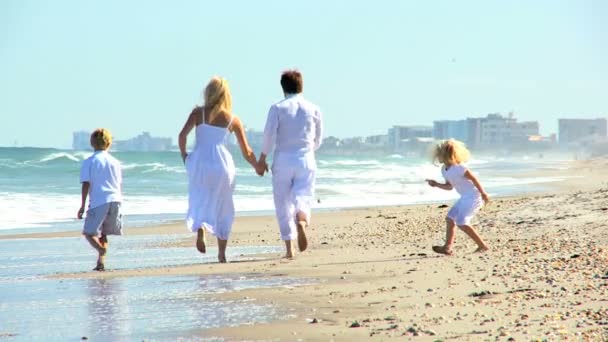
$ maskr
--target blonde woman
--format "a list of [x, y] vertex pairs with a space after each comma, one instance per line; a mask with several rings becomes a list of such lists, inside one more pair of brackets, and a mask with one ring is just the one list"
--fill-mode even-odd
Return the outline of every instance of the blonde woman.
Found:
[[[189, 203], [186, 221], [187, 227], [193, 232], [197, 232], [196, 246], [200, 253], [206, 253], [206, 242], [205, 235], [206, 231], [216, 236], [218, 245], [218, 260], [221, 264], [226, 262], [225, 252], [235, 214], [233, 199], [235, 167], [232, 157], [225, 144], [228, 136], [234, 132], [238, 142], [243, 156], [254, 168], [257, 164], [255, 156], [246, 139], [244, 127], [239, 118], [232, 113], [232, 103], [230, 91], [226, 80], [219, 77], [213, 77], [207, 85], [204, 91], [204, 105], [193, 109], [180, 132], [178, 140], [181, 155], [186, 167], [189, 183]], [[191, 154], [186, 152], [187, 136], [194, 127], [197, 141]]]
[[437, 161], [443, 164], [441, 170], [446, 183], [440, 183], [434, 180], [426, 179], [427, 183], [432, 187], [436, 187], [445, 190], [450, 190], [455, 189], [461, 197], [453, 206], [449, 211], [446, 218], [446, 243], [442, 246], [433, 246], [433, 250], [437, 253], [448, 255], [452, 255], [452, 247], [455, 237], [455, 226], [457, 226], [469, 236], [479, 246], [475, 252], [486, 252], [489, 248], [471, 225], [471, 220], [484, 204], [489, 201], [489, 196], [484, 190], [478, 179], [467, 167], [461, 164], [468, 160], [470, 155], [468, 150], [462, 142], [452, 139], [441, 142], [437, 145], [433, 152], [433, 162]]

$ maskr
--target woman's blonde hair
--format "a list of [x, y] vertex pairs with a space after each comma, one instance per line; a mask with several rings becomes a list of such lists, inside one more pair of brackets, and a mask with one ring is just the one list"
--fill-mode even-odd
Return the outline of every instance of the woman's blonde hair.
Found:
[[96, 150], [107, 150], [110, 146], [112, 142], [112, 136], [108, 129], [102, 128], [97, 128], [91, 135], [91, 143], [92, 147]]
[[452, 139], [442, 141], [436, 145], [433, 151], [433, 162], [437, 162], [449, 165], [453, 165], [462, 163], [468, 161], [470, 157], [470, 153], [463, 142], [453, 139]]
[[227, 81], [223, 78], [214, 75], [208, 83], [204, 92], [204, 104], [208, 121], [213, 120], [217, 114], [223, 111], [232, 112], [232, 102], [230, 90]]

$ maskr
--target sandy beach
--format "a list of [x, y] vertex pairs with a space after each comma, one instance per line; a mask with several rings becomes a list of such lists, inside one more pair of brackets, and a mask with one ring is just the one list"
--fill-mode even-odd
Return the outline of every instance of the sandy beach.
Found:
[[[105, 279], [133, 277], [254, 273], [263, 277], [313, 278], [317, 282], [312, 285], [250, 289], [217, 295], [224, 299], [246, 299], [290, 309], [292, 313], [288, 318], [267, 323], [191, 332], [193, 335], [216, 336], [229, 340], [338, 341], [380, 340], [410, 338], [418, 340], [498, 340], [502, 341], [559, 340], [579, 340], [600, 341], [608, 339], [608, 237], [606, 233], [608, 213], [608, 159], [596, 159], [591, 161], [575, 162], [569, 170], [552, 170], [551, 175], [571, 176], [567, 182], [555, 184], [551, 192], [495, 199], [476, 217], [476, 227], [492, 248], [488, 253], [474, 254], [475, 244], [461, 232], [457, 232], [454, 255], [449, 257], [434, 254], [430, 246], [442, 243], [445, 234], [444, 219], [450, 203], [395, 207], [363, 208], [316, 213], [309, 231], [310, 247], [291, 261], [282, 260], [280, 254], [258, 255], [259, 259], [225, 264], [205, 264], [131, 270], [55, 274], [52, 279]], [[274, 217], [237, 217], [229, 246], [261, 245], [282, 246]], [[129, 235], [184, 234], [184, 225], [180, 223], [128, 230]], [[79, 235], [73, 232], [6, 236], [1, 239], [48, 238]], [[171, 242], [171, 246], [195, 246], [193, 236]]]

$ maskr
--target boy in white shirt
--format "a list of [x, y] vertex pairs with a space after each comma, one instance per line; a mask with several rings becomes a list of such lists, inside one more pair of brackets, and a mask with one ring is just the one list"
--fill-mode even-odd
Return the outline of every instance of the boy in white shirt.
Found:
[[83, 234], [87, 240], [98, 253], [97, 265], [93, 270], [104, 271], [104, 262], [108, 247], [107, 235], [122, 235], [122, 216], [121, 212], [122, 192], [122, 176], [120, 162], [108, 153], [113, 137], [107, 129], [100, 128], [95, 130], [91, 135], [91, 144], [95, 151], [93, 155], [83, 161], [80, 173], [80, 180], [82, 187], [81, 206], [77, 213], [78, 220], [83, 218], [87, 196], [89, 196], [89, 205], [84, 223]]

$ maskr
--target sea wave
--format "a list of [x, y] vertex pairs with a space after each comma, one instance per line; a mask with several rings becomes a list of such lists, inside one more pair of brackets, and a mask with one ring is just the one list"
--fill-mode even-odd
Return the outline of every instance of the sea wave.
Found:
[[78, 153], [74, 153], [74, 154], [66, 152], [57, 152], [47, 155], [36, 162], [44, 163], [59, 160], [68, 160], [76, 162], [80, 162], [84, 158], [79, 158], [80, 154]]
[[154, 162], [152, 163], [130, 163], [121, 165], [123, 171], [138, 171], [144, 174], [147, 173], [161, 172], [176, 173], [180, 174], [182, 173], [186, 173], [185, 169], [183, 165], [177, 166], [173, 166], [167, 165], [163, 163]]
[[379, 165], [382, 163], [378, 160], [335, 160], [331, 161], [323, 160], [318, 160], [317, 163], [324, 166], [372, 166]]

